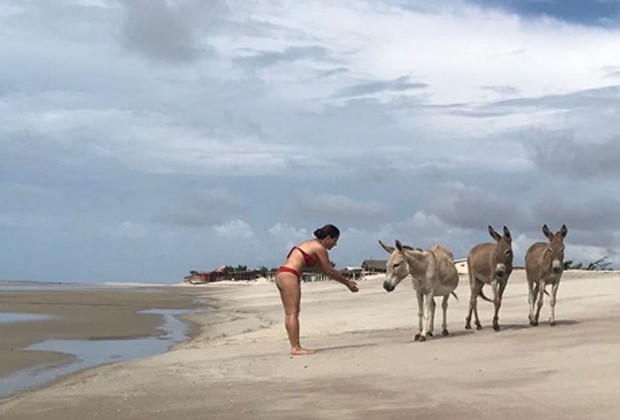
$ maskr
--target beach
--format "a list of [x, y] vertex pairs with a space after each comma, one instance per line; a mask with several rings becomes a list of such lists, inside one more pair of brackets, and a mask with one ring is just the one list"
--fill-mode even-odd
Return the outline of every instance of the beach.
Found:
[[[412, 340], [417, 328], [417, 308], [410, 282], [406, 279], [390, 294], [382, 289], [382, 276], [373, 276], [359, 282], [360, 291], [355, 295], [334, 281], [302, 284], [301, 344], [318, 351], [314, 356], [290, 357], [279, 296], [274, 284], [266, 281], [173, 286], [151, 294], [131, 290], [87, 292], [93, 296], [61, 294], [54, 299], [58, 313], [67, 318], [64, 337], [97, 339], [131, 337], [158, 329], [157, 317], [135, 317], [137, 308], [196, 308], [197, 299], [201, 299], [198, 309], [182, 316], [192, 326], [188, 340], [160, 354], [83, 370], [38, 388], [24, 391], [1, 401], [1, 419], [239, 419], [470, 419], [616, 419], [620, 411], [619, 392], [620, 320], [620, 272], [567, 271], [563, 275], [556, 308], [557, 327], [548, 326], [549, 304], [547, 297], [538, 328], [528, 324], [527, 288], [523, 271], [515, 269], [509, 281], [500, 313], [500, 333], [492, 330], [493, 304], [478, 302], [483, 330], [464, 330], [469, 297], [468, 279], [463, 275], [448, 310], [448, 336], [440, 335], [441, 312], [439, 306], [435, 319], [435, 336], [422, 343]], [[50, 305], [43, 294], [17, 300], [20, 293], [2, 294], [3, 311], [49, 313]], [[1, 358], [2, 375], [33, 362], [16, 356], [15, 363], [3, 343]], [[11, 335], [13, 349], [31, 341], [27, 333], [0, 323], [1, 333]], [[51, 319], [29, 323], [45, 324], [37, 334], [56, 335]], [[41, 355], [41, 363], [63, 363], [63, 354]], [[107, 325], [96, 337], [89, 333], [88, 323]], [[108, 309], [105, 313], [91, 314], [102, 301]]]

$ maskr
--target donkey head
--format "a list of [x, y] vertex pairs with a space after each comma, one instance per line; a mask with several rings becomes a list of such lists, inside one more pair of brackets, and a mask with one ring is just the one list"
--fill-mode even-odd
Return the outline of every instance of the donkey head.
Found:
[[389, 292], [393, 291], [398, 284], [409, 274], [409, 266], [403, 254], [403, 250], [405, 248], [398, 239], [395, 242], [396, 247], [387, 246], [383, 242], [379, 240], [379, 243], [386, 252], [390, 254], [390, 256], [386, 265], [386, 274], [383, 286], [385, 290]]
[[558, 232], [554, 233], [550, 231], [546, 224], [542, 226], [542, 231], [549, 240], [549, 244], [543, 256], [543, 262], [545, 267], [550, 267], [553, 272], [557, 274], [563, 270], [564, 260], [564, 239], [566, 236], [568, 231], [566, 225], [563, 225]]
[[513, 252], [512, 251], [512, 240], [510, 231], [505, 225], [503, 229], [504, 236], [499, 235], [489, 224], [488, 229], [491, 236], [497, 243], [495, 247], [493, 259], [494, 261], [494, 271], [496, 276], [500, 278], [512, 271]]

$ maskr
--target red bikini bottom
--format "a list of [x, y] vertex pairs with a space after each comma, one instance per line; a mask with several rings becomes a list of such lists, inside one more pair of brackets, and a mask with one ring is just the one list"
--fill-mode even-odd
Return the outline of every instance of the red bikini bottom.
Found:
[[285, 266], [280, 266], [277, 271], [276, 274], [276, 275], [282, 272], [290, 273], [295, 275], [299, 278], [297, 279], [301, 279], [301, 274], [296, 270], [292, 268]]

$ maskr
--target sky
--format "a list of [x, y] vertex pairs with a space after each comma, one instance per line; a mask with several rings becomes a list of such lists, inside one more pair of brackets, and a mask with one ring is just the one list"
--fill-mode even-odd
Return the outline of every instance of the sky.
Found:
[[378, 243], [399, 241], [422, 249], [441, 243], [462, 259], [476, 243], [492, 241], [486, 227], [511, 229], [516, 265], [523, 265], [523, 255], [532, 243], [546, 240], [540, 228], [546, 223], [553, 232], [567, 224], [566, 260], [585, 263], [604, 258], [620, 269], [620, 1], [616, 0], [419, 0], [288, 0], [0, 0], [0, 278], [13, 280], [178, 283], [190, 270], [209, 271], [221, 265], [279, 267], [291, 246], [310, 237], [315, 229], [330, 222], [341, 228], [340, 242], [329, 254], [336, 267], [359, 266], [364, 259], [388, 257]]

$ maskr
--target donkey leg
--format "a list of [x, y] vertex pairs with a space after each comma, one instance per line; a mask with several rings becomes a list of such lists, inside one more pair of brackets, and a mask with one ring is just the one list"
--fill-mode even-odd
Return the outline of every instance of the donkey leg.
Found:
[[501, 329], [498, 322], [499, 318], [498, 313], [499, 315], [499, 310], [501, 306], [501, 294], [503, 290], [502, 285], [495, 280], [493, 280], [491, 284], [493, 292], [494, 298], [494, 315], [492, 324], [495, 331], [500, 331]]
[[419, 341], [425, 341], [429, 333], [431, 317], [432, 307], [434, 303], [432, 291], [431, 293], [424, 295], [424, 299], [423, 322], [423, 329], [420, 335]]
[[472, 312], [476, 313], [475, 314], [475, 320], [477, 329], [481, 329], [477, 309], [477, 298], [483, 285], [483, 283], [473, 280], [470, 284], [470, 294], [469, 309], [468, 314], [466, 318], [466, 322], [465, 329], [471, 329], [471, 324]]
[[476, 285], [475, 277], [470, 266], [468, 261], [468, 273], [470, 289], [470, 297], [468, 309], [468, 313], [465, 320], [465, 329], [471, 329], [471, 321], [472, 313], [475, 302], [477, 295], [475, 292], [475, 283]]
[[559, 286], [559, 279], [557, 282], [553, 284], [551, 293], [550, 302], [551, 313], [550, 320], [550, 326], [554, 326], [556, 325], [555, 318], [555, 313], [556, 297]]
[[539, 285], [539, 291], [537, 300], [536, 305], [536, 310], [534, 318], [535, 325], [538, 325], [541, 309], [544, 303], [544, 295], [545, 285], [541, 279], [541, 283]]
[[528, 296], [529, 310], [529, 314], [528, 318], [531, 326], [537, 326], [538, 324], [535, 319], [535, 306], [539, 289], [539, 283], [537, 282], [535, 283], [528, 280]]
[[414, 337], [414, 341], [419, 341], [422, 335], [423, 325], [423, 315], [424, 301], [423, 294], [420, 292], [416, 290], [416, 296], [418, 308], [418, 332]]
[[434, 321], [436, 308], [436, 304], [433, 297], [430, 298], [431, 304], [431, 309], [429, 325], [426, 335], [427, 337], [431, 337], [433, 336], [434, 328]]
[[443, 316], [442, 321], [442, 335], [446, 337], [449, 333], [447, 327], [447, 313], [449, 294], [443, 296], [442, 305], [442, 312]]

